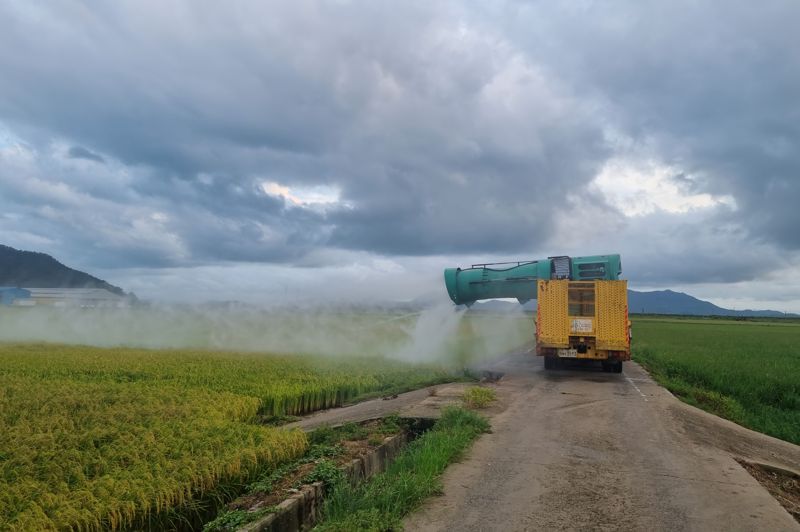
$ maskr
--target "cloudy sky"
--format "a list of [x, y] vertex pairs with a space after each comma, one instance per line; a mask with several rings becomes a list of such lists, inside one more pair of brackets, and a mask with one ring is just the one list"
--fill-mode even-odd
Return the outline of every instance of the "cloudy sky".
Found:
[[793, 1], [555, 2], [493, 1], [148, 2], [123, 2], [0, 3], [0, 244], [50, 253], [68, 265], [94, 273], [143, 297], [169, 300], [406, 299], [442, 289], [441, 269], [476, 262], [619, 252], [633, 289], [680, 289], [730, 307], [800, 311], [800, 41], [797, 37], [800, 3]]

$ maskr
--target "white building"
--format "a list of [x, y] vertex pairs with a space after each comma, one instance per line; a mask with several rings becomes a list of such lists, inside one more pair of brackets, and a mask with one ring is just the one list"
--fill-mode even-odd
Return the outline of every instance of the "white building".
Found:
[[24, 303], [28, 305], [46, 305], [60, 307], [103, 308], [122, 308], [130, 306], [129, 299], [104, 289], [94, 288], [26, 288], [31, 294], [30, 298]]

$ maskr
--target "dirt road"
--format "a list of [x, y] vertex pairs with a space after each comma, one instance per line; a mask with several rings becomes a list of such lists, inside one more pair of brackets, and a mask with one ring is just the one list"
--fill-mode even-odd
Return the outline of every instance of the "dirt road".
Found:
[[688, 407], [653, 382], [639, 366], [628, 362], [622, 375], [576, 369], [544, 372], [540, 358], [519, 353], [496, 364], [493, 368], [507, 373], [497, 388], [500, 400], [492, 417], [493, 433], [480, 438], [464, 461], [449, 468], [444, 477], [444, 495], [433, 499], [404, 522], [409, 531], [625, 530], [800, 530], [798, 523], [732, 457], [737, 454], [800, 469], [800, 448], [744, 429]]

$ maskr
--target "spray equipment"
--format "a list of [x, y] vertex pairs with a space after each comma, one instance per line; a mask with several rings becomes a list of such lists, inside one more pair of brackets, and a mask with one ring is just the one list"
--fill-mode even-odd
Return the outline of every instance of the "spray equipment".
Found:
[[579, 281], [602, 280], [618, 280], [621, 273], [621, 260], [619, 254], [580, 257], [556, 256], [541, 260], [536, 260], [500, 263], [474, 264], [469, 269], [449, 268], [444, 271], [445, 284], [451, 300], [456, 304], [471, 306], [476, 300], [503, 298], [516, 298], [521, 304], [537, 297], [537, 280], [564, 279]]

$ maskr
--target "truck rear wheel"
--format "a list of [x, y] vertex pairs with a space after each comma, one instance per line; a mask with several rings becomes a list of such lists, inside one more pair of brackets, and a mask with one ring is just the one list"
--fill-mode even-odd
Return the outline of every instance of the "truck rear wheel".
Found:
[[552, 370], [556, 368], [556, 359], [553, 357], [549, 356], [545, 356], [544, 359], [544, 368], [547, 370]]

